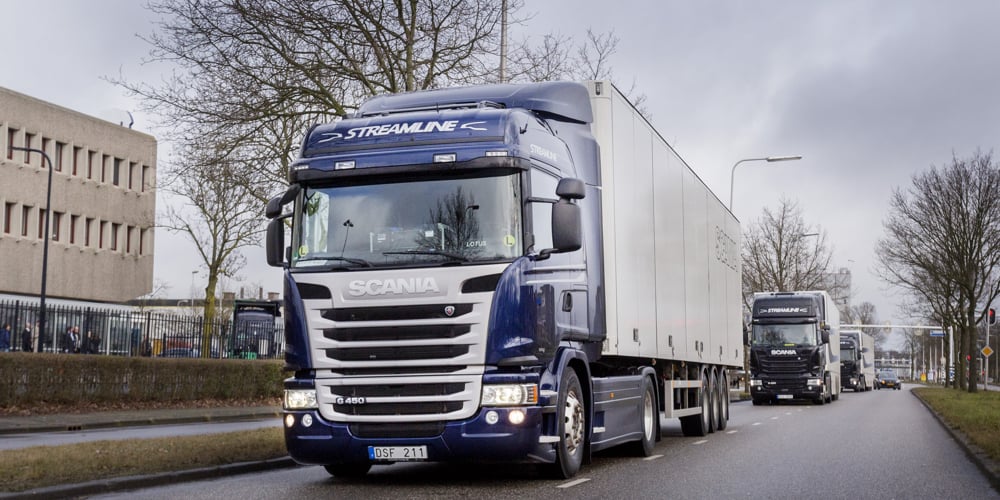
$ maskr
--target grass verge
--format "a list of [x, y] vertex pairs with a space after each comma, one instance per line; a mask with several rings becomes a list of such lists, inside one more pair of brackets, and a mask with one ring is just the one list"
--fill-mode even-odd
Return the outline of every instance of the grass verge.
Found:
[[939, 414], [949, 426], [964, 433], [971, 442], [981, 448], [992, 460], [1000, 462], [1000, 393], [994, 391], [971, 393], [950, 389], [925, 387], [912, 390]]
[[45, 487], [138, 475], [176, 471], [271, 459], [287, 456], [282, 428], [267, 428], [263, 429], [209, 435], [132, 440], [100, 441], [59, 446], [47, 446], [13, 450], [0, 450], [0, 462], [3, 472], [0, 476], [0, 491], [16, 492]]

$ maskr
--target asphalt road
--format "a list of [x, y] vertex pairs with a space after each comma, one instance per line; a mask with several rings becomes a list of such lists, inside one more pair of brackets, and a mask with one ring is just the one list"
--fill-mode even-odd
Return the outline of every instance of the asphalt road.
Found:
[[665, 421], [664, 440], [657, 445], [654, 457], [641, 459], [616, 450], [600, 454], [570, 481], [546, 479], [534, 467], [525, 465], [401, 464], [374, 467], [365, 480], [349, 481], [332, 478], [320, 467], [302, 467], [139, 490], [98, 497], [140, 499], [179, 498], [197, 499], [332, 498], [398, 499], [403, 498], [595, 498], [668, 498], [687, 499], [764, 498], [883, 499], [1000, 498], [985, 478], [929, 412], [905, 388], [901, 391], [874, 391], [866, 393], [844, 393], [838, 402], [822, 406], [792, 404], [758, 407], [745, 403], [733, 404], [729, 429], [703, 438], [684, 438], [676, 421]]

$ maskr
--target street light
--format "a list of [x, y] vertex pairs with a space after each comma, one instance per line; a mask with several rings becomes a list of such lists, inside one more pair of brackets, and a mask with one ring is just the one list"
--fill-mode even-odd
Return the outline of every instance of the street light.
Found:
[[13, 146], [8, 147], [13, 150], [39, 153], [48, 164], [48, 171], [43, 242], [43, 257], [41, 275], [40, 304], [39, 313], [39, 324], [38, 339], [45, 339], [46, 321], [46, 298], [47, 266], [50, 234], [51, 196], [53, 169], [51, 160], [47, 154], [42, 150], [34, 148], [29, 148]]
[[791, 156], [772, 156], [760, 158], [749, 158], [740, 160], [735, 163], [731, 169], [730, 186], [730, 192], [729, 209], [732, 210], [733, 196], [733, 183], [735, 170], [738, 165], [745, 162], [756, 161], [777, 162], [798, 160], [802, 159], [802, 155], [793, 155]]

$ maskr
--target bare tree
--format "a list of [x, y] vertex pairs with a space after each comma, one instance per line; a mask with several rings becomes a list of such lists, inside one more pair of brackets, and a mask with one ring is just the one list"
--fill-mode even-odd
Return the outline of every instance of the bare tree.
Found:
[[[857, 305], [846, 307], [844, 311], [841, 311], [841, 324], [853, 324], [876, 325], [882, 323], [878, 316], [876, 307], [873, 303], [865, 301]], [[888, 330], [883, 328], [865, 328], [864, 330], [874, 338], [876, 345], [883, 345], [887, 339]]]
[[886, 237], [878, 242], [876, 250], [882, 279], [903, 288], [920, 300], [924, 301], [937, 317], [956, 327], [958, 334], [955, 339], [959, 354], [957, 372], [958, 388], [976, 392], [976, 372], [966, 364], [966, 356], [975, 356], [976, 325], [984, 320], [987, 311], [978, 304], [990, 303], [998, 295], [997, 282], [994, 274], [1000, 261], [1000, 240], [995, 236], [1000, 230], [1000, 173], [990, 154], [977, 151], [967, 159], [953, 157], [950, 165], [915, 174], [908, 190], [896, 189], [890, 201], [890, 213], [884, 223]]
[[182, 233], [190, 239], [196, 248], [208, 275], [205, 291], [204, 322], [206, 330], [201, 351], [206, 357], [210, 352], [210, 338], [208, 329], [216, 315], [216, 293], [220, 277], [235, 277], [245, 264], [245, 258], [238, 252], [241, 248], [258, 243], [262, 228], [260, 221], [260, 206], [253, 200], [260, 195], [231, 181], [235, 176], [232, 166], [240, 162], [218, 161], [215, 154], [204, 155], [199, 147], [193, 147], [181, 154], [186, 163], [198, 167], [185, 170], [169, 179], [163, 188], [185, 199], [188, 203], [187, 212], [177, 207], [168, 207], [165, 223], [161, 224], [169, 230]]
[[747, 307], [751, 306], [753, 292], [831, 289], [832, 281], [828, 273], [831, 252], [826, 245], [826, 234], [820, 228], [807, 225], [796, 202], [782, 198], [776, 210], [765, 208], [762, 217], [751, 223], [744, 234], [742, 257], [742, 277], [744, 301]]

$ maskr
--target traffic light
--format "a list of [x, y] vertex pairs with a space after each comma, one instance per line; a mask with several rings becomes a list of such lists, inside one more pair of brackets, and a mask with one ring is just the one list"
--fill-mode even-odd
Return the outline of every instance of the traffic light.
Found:
[[995, 325], [996, 323], [996, 312], [994, 308], [989, 308], [988, 311], [988, 324], [991, 325]]

